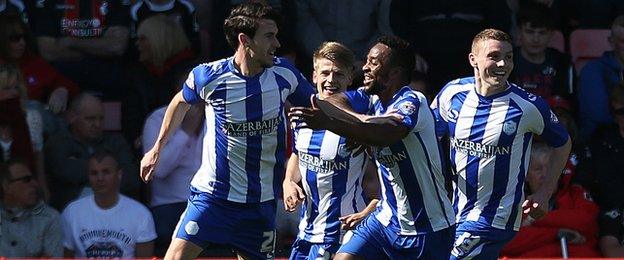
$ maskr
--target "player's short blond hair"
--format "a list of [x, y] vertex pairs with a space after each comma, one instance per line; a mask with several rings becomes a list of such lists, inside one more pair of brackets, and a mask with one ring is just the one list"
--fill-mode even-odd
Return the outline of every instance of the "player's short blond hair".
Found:
[[471, 47], [471, 51], [472, 53], [476, 53], [480, 46], [479, 45], [488, 40], [494, 40], [507, 42], [512, 45], [511, 37], [506, 33], [500, 30], [496, 29], [485, 29], [477, 34], [473, 39]]
[[330, 60], [340, 67], [348, 68], [349, 70], [353, 70], [353, 64], [355, 57], [352, 51], [344, 45], [340, 43], [331, 41], [329, 42], [323, 42], [319, 47], [313, 54], [313, 61], [314, 69], [317, 69], [317, 61], [323, 58]]

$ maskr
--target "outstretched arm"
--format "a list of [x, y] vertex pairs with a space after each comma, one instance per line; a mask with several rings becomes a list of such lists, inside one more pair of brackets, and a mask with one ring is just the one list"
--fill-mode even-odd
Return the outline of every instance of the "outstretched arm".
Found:
[[178, 128], [190, 106], [184, 99], [180, 90], [173, 98], [167, 108], [157, 140], [151, 150], [146, 153], [141, 161], [140, 175], [144, 182], [150, 181], [153, 176], [154, 170], [158, 163], [161, 150], [167, 142], [170, 135]]
[[326, 129], [345, 137], [368, 145], [379, 146], [387, 146], [395, 143], [401, 140], [409, 133], [409, 129], [400, 123], [403, 117], [396, 113], [391, 112], [383, 116], [370, 116], [357, 113], [353, 111], [349, 102], [344, 94], [329, 96], [324, 100], [320, 100], [313, 96], [312, 99], [312, 108], [297, 107], [291, 108], [289, 115], [293, 121], [300, 122], [302, 126], [314, 129]]

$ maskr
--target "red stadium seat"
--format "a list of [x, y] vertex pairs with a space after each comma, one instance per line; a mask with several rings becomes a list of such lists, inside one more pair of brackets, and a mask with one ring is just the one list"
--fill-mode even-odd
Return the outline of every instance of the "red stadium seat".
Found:
[[564, 53], [565, 53], [565, 40], [564, 36], [562, 32], [558, 30], [553, 31], [553, 35], [549, 43], [549, 47], [556, 49], [561, 52]]
[[570, 54], [576, 70], [579, 74], [584, 65], [590, 60], [600, 57], [605, 51], [612, 49], [608, 39], [611, 30], [605, 29], [577, 29], [570, 34]]
[[103, 129], [106, 131], [121, 131], [121, 102], [103, 102], [104, 112], [104, 118]]

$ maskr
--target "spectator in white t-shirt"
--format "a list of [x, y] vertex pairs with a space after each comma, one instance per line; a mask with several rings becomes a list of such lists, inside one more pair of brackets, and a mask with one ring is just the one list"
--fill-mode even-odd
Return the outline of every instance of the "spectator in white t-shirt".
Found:
[[88, 176], [89, 182], [94, 194], [80, 199], [69, 204], [62, 213], [63, 221], [65, 257], [94, 258], [130, 258], [151, 257], [154, 249], [154, 240], [156, 236], [153, 219], [148, 209], [142, 204], [119, 193], [120, 182], [122, 174], [113, 155], [106, 151], [96, 151], [90, 158], [88, 162]]

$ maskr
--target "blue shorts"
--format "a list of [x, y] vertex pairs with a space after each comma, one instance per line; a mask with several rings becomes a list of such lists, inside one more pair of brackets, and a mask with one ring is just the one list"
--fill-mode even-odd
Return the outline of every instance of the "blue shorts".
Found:
[[481, 223], [473, 221], [466, 221], [458, 224], [455, 236], [455, 243], [454, 243], [450, 258], [451, 260], [460, 259], [498, 259], [501, 250], [507, 243], [513, 239], [517, 232], [515, 231], [504, 230], [491, 227]]
[[272, 259], [274, 255], [275, 241], [275, 223], [276, 205], [275, 200], [251, 204], [237, 203], [211, 197], [209, 193], [197, 192], [192, 192], [185, 211], [182, 215], [174, 233], [175, 237], [191, 242], [203, 248], [210, 244], [219, 244], [231, 247], [237, 253], [252, 259]]
[[346, 253], [367, 259], [383, 259], [387, 258], [394, 259], [444, 259], [448, 258], [452, 246], [454, 231], [454, 227], [450, 227], [439, 231], [426, 234], [416, 235], [400, 235], [385, 227], [371, 214], [357, 227], [349, 241], [342, 245], [337, 253]]
[[332, 243], [312, 243], [298, 238], [293, 244], [291, 253], [289, 259], [292, 260], [320, 259], [332, 259], [332, 256], [337, 252], [340, 245], [338, 242]]

